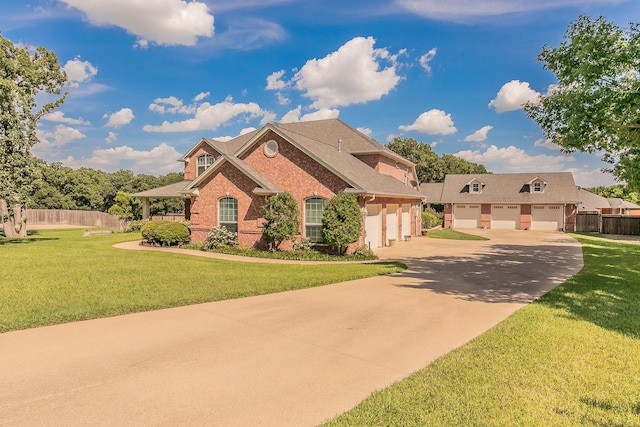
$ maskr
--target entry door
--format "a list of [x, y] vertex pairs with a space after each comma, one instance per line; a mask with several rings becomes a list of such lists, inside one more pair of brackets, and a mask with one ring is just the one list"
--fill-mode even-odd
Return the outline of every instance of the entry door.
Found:
[[397, 215], [398, 207], [397, 203], [393, 205], [389, 204], [391, 205], [387, 205], [387, 209], [386, 234], [388, 240], [394, 239], [398, 241], [398, 213]]

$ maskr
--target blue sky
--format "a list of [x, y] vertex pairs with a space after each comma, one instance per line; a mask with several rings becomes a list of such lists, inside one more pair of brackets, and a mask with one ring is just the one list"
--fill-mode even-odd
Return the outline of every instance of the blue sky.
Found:
[[124, 169], [156, 175], [182, 170], [177, 159], [202, 137], [227, 139], [270, 123], [337, 117], [384, 144], [398, 135], [429, 143], [438, 154], [450, 153], [483, 164], [494, 173], [572, 171], [579, 186], [613, 185], [614, 179], [603, 172], [599, 154], [561, 153], [522, 112], [522, 103], [546, 92], [556, 79], [535, 60], [543, 45], [558, 46], [568, 25], [580, 15], [601, 16], [625, 27], [640, 16], [640, 2], [634, 0], [380, 0], [358, 1], [250, 0], [14, 0], [0, 4], [0, 32], [17, 45], [42, 46], [55, 51], [69, 78], [67, 102], [40, 121], [34, 154], [48, 161], [59, 161], [71, 167], [88, 167], [109, 171]]

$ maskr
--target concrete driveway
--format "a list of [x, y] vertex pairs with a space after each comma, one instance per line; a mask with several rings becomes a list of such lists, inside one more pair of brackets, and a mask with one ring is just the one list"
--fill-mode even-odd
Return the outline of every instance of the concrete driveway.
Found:
[[563, 233], [523, 231], [473, 230], [490, 237], [490, 241], [453, 241], [419, 238], [377, 251], [382, 259], [402, 259], [410, 268], [401, 274], [352, 281], [317, 288], [53, 326], [0, 334], [0, 426], [64, 425], [110, 425], [313, 426], [356, 405], [369, 394], [409, 375], [438, 357], [474, 338], [578, 271], [583, 266], [580, 244]]

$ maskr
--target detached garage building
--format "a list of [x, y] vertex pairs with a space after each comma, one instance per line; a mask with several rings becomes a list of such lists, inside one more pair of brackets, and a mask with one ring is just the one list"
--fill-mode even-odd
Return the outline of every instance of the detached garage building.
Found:
[[574, 230], [579, 197], [572, 174], [568, 172], [561, 173], [513, 174], [447, 175], [443, 183], [421, 185], [421, 192], [425, 195], [427, 204], [444, 204], [444, 227], [526, 230]]

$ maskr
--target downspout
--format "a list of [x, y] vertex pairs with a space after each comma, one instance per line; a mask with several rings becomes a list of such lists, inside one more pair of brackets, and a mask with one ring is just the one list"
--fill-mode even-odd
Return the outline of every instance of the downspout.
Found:
[[[376, 194], [373, 194], [371, 199], [367, 202], [366, 197], [366, 195], [363, 196], [364, 204], [363, 210], [364, 212], [363, 225], [365, 233], [364, 237], [365, 237], [366, 240], [366, 224], [365, 222], [368, 215], [367, 204], [369, 202], [373, 202], [376, 198]], [[369, 242], [369, 250], [371, 250], [370, 246], [371, 242]]]

